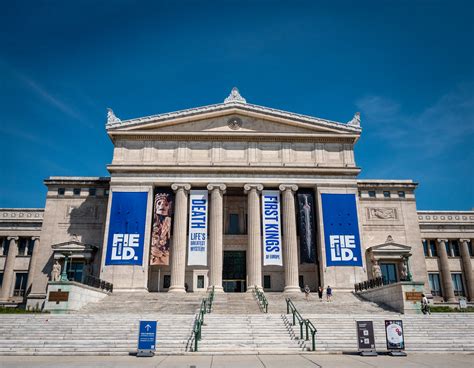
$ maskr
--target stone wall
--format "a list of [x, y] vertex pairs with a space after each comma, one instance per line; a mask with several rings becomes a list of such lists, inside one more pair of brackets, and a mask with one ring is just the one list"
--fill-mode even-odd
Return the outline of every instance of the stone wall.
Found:
[[[78, 310], [89, 303], [97, 302], [106, 297], [108, 293], [99, 289], [93, 288], [83, 284], [75, 282], [49, 282], [47, 289], [47, 296], [44, 307], [44, 310], [53, 313], [65, 313]], [[68, 301], [62, 302], [57, 302], [49, 301], [50, 292], [59, 292], [68, 292], [69, 294]]]

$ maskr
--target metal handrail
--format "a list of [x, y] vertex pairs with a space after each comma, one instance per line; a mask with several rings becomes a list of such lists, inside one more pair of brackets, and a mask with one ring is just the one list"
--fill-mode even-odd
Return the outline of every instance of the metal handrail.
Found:
[[193, 327], [194, 341], [194, 351], [197, 352], [198, 350], [198, 343], [202, 337], [202, 326], [204, 322], [204, 317], [206, 313], [211, 313], [213, 301], [215, 296], [215, 290], [214, 286], [213, 286], [207, 298], [203, 298], [201, 302], [198, 314], [195, 319]]
[[295, 326], [297, 319], [300, 326], [300, 339], [303, 340], [303, 324], [306, 328], [306, 340], [309, 340], [309, 331], [311, 331], [312, 339], [312, 351], [315, 351], [315, 335], [317, 331], [316, 327], [313, 324], [309, 319], [304, 319], [301, 315], [297, 310], [296, 307], [290, 298], [286, 298], [287, 308], [287, 314], [292, 314], [293, 320], [293, 326]]
[[262, 291], [257, 288], [255, 288], [254, 291], [260, 308], [264, 313], [268, 313], [268, 304], [269, 304], [265, 296], [263, 291]]
[[385, 283], [383, 277], [378, 277], [369, 280], [357, 283], [354, 284], [354, 288], [355, 292], [361, 292], [361, 291], [370, 289], [378, 287], [385, 285]]
[[109, 292], [113, 292], [113, 284], [100, 279], [95, 277], [91, 275], [86, 275], [83, 282], [82, 283], [86, 285], [104, 290]]

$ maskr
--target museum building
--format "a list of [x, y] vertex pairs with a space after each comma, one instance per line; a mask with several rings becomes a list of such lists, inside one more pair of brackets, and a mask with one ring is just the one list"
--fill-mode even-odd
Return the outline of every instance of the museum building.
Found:
[[106, 129], [114, 147], [112, 163], [107, 167], [111, 177], [51, 177], [45, 180], [47, 195], [44, 209], [0, 209], [0, 304], [26, 303], [31, 307], [44, 305], [49, 283], [60, 280], [81, 283], [91, 279], [111, 283], [114, 291], [185, 292], [205, 291], [211, 287], [223, 292], [243, 292], [257, 288], [267, 291], [299, 292], [305, 284], [314, 290], [320, 285], [343, 291], [354, 290], [354, 284], [379, 277], [386, 283], [415, 280], [423, 283], [425, 292], [432, 295], [436, 301], [455, 302], [461, 297], [474, 301], [473, 257], [474, 211], [417, 211], [415, 195], [417, 184], [410, 180], [360, 180], [353, 149], [362, 131], [358, 112], [347, 124], [250, 104], [234, 88], [223, 103], [122, 121], [109, 108]]

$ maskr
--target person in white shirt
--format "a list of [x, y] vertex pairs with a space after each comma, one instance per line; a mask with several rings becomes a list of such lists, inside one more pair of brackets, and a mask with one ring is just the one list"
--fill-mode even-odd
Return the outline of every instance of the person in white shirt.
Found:
[[424, 315], [425, 314], [431, 314], [429, 303], [427, 298], [424, 293], [423, 295], [422, 293], [421, 305], [421, 309]]

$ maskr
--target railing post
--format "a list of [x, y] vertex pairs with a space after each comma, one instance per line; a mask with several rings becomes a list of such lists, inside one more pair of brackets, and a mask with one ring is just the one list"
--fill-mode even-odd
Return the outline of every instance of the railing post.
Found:
[[295, 316], [295, 310], [292, 311], [293, 317], [293, 325], [294, 327], [296, 323]]
[[300, 327], [300, 338], [302, 341], [303, 337], [303, 322], [304, 324], [303, 320], [301, 320], [299, 321]]
[[309, 325], [308, 320], [305, 320], [306, 334], [306, 339], [304, 340], [309, 340], [309, 334], [308, 329], [309, 331]]
[[289, 314], [290, 313], [289, 308], [289, 300], [287, 297], [286, 301], [287, 307], [287, 314]]
[[315, 335], [316, 331], [314, 330], [312, 330], [312, 351], [315, 351]]

